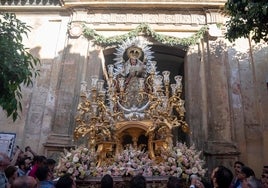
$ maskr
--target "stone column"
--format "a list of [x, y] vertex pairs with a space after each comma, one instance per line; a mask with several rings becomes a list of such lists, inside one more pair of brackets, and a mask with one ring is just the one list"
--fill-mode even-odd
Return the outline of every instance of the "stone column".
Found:
[[231, 102], [229, 91], [229, 78], [228, 80], [230, 74], [228, 58], [226, 51], [227, 48], [225, 43], [219, 39], [208, 42], [207, 67], [207, 87], [208, 119], [208, 134], [207, 141], [205, 141], [205, 153], [209, 162], [208, 166], [210, 170], [216, 166], [220, 164], [232, 168], [234, 160], [236, 160], [238, 154], [238, 150], [235, 143], [233, 139], [232, 116], [232, 110], [230, 107], [230, 100]]
[[76, 109], [79, 101], [80, 94], [80, 90], [81, 82], [85, 80], [89, 81], [90, 76], [89, 72], [96, 73], [95, 69], [100, 69], [100, 66], [94, 66], [94, 64], [101, 64], [97, 61], [98, 53], [96, 51], [94, 46], [90, 46], [88, 39], [84, 38], [82, 34], [82, 27], [81, 22], [74, 22], [77, 20], [83, 20], [83, 14], [87, 14], [82, 11], [74, 11], [71, 24], [68, 31], [68, 36], [65, 48], [63, 52], [63, 56], [62, 61], [60, 65], [60, 70], [57, 82], [56, 91], [56, 104], [53, 124], [52, 128], [52, 132], [49, 137], [46, 143], [44, 144], [47, 155], [49, 155], [49, 151], [56, 150], [55, 147], [59, 148], [68, 147], [72, 147], [73, 131], [75, 124], [74, 118], [76, 113]]
[[185, 102], [186, 108], [186, 120], [189, 125], [190, 129], [190, 144], [195, 144], [201, 151], [203, 146], [203, 141], [206, 140], [207, 113], [206, 80], [205, 69], [205, 65], [203, 59], [204, 55], [203, 54], [202, 45], [193, 46], [188, 50], [185, 63], [185, 97], [186, 104]]
[[[40, 68], [40, 76], [38, 76], [35, 82], [35, 87], [31, 91], [31, 99], [29, 103], [29, 110], [27, 117], [23, 138], [25, 141], [24, 145], [27, 146], [27, 145], [31, 146], [34, 151], [39, 154], [43, 154], [43, 143], [49, 140], [48, 135], [53, 127], [54, 115], [56, 111], [56, 106], [58, 95], [55, 91], [57, 87], [60, 69], [65, 53], [64, 55], [65, 42], [67, 38], [66, 32], [69, 18], [69, 15], [62, 16], [49, 14], [45, 16], [36, 15], [36, 17], [26, 20], [33, 22], [35, 28], [29, 37], [33, 41], [38, 41], [38, 47], [31, 50], [31, 53], [36, 53], [35, 50], [39, 52], [42, 66]], [[47, 32], [48, 30], [54, 33]]]

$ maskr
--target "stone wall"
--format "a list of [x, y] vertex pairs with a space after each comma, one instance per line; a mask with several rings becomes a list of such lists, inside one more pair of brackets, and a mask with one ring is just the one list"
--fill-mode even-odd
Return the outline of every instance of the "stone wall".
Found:
[[[205, 10], [196, 7], [186, 12], [182, 10], [178, 11], [161, 9], [157, 14], [151, 10], [141, 10], [103, 9], [93, 10], [58, 7], [54, 10], [37, 12], [31, 12], [26, 9], [21, 8], [15, 11], [18, 17], [32, 27], [32, 31], [24, 41], [25, 45], [31, 49], [31, 53], [40, 58], [42, 64], [40, 68], [41, 74], [34, 82], [33, 88], [23, 88], [23, 111], [20, 119], [13, 123], [11, 119], [7, 119], [3, 110], [0, 115], [0, 127], [2, 132], [17, 133], [16, 144], [22, 147], [29, 145], [38, 153], [56, 158], [59, 152], [64, 148], [73, 147], [72, 132], [74, 128], [74, 118], [79, 98], [80, 84], [82, 80], [89, 81], [89, 77], [97, 73], [102, 77], [102, 53], [103, 49], [81, 35], [80, 31], [69, 27], [68, 23], [72, 22], [86, 21], [87, 25], [103, 35], [108, 36], [125, 33], [134, 28], [141, 22], [146, 22], [157, 32], [178, 37], [188, 37], [206, 24], [223, 23], [225, 18], [220, 15], [217, 10], [209, 7]], [[265, 148], [267, 148], [268, 120], [265, 115], [268, 111], [267, 78], [268, 62], [268, 47], [264, 45], [249, 45], [248, 40], [244, 39], [237, 40], [235, 44], [229, 44], [222, 35], [223, 29], [219, 35], [208, 34], [196, 45], [189, 48], [186, 55], [184, 64], [185, 68], [185, 92], [187, 116], [187, 121], [191, 127], [190, 142], [196, 144], [199, 149], [203, 151], [207, 159], [209, 170], [219, 163], [231, 167], [233, 162], [238, 159], [251, 166], [260, 175], [262, 165], [267, 161], [268, 154]]]

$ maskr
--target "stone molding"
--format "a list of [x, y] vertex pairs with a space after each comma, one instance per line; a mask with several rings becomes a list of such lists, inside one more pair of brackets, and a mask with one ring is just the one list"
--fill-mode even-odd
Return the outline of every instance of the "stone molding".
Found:
[[[189, 11], [187, 12], [183, 11], [171, 12], [173, 11], [166, 12], [162, 12], [154, 13], [150, 12], [146, 13], [134, 13], [119, 12], [117, 13], [109, 11], [100, 13], [91, 11], [86, 14], [83, 18], [74, 19], [70, 24], [69, 33], [71, 37], [79, 37], [82, 32], [82, 24], [86, 25], [92, 29], [102, 31], [128, 31], [139, 25], [141, 23], [147, 23], [152, 26], [155, 31], [165, 32], [180, 32], [178, 31], [194, 32], [198, 31], [201, 27], [208, 24], [223, 23], [224, 21], [224, 17], [214, 10], [208, 10], [204, 11]], [[78, 11], [77, 15], [81, 14], [82, 15], [84, 11]]]
[[238, 156], [240, 153], [238, 148], [235, 143], [226, 142], [222, 141], [207, 141], [206, 143], [205, 141], [204, 154], [207, 155], [213, 155], [211, 156], [220, 155], [231, 155]]
[[72, 143], [72, 136], [68, 135], [58, 134], [52, 134], [50, 135], [49, 135], [45, 145], [56, 145], [54, 144], [65, 146], [70, 146]]
[[130, 12], [113, 12], [109, 11], [98, 13], [100, 12], [92, 12], [94, 11], [89, 12], [84, 20], [88, 23], [95, 24], [107, 24], [111, 25], [118, 24], [135, 24], [146, 23], [164, 25], [168, 24], [181, 25], [204, 25], [208, 23], [223, 23], [224, 21], [223, 17], [220, 13], [213, 10], [208, 9], [204, 11], [168, 11], [170, 12], [164, 11], [155, 13], [155, 12], [140, 13]]
[[135, 13], [89, 13], [86, 19], [88, 23], [97, 24], [116, 24], [120, 23], [129, 24], [150, 23], [155, 24], [193, 24], [202, 25], [206, 24], [206, 18], [204, 14], [203, 15], [195, 13], [189, 13], [191, 12], [187, 13]]
[[18, 0], [14, 1], [8, 0], [1, 0], [1, 6], [15, 6], [19, 7], [20, 6], [24, 7], [31, 6], [44, 6], [42, 7], [49, 6], [60, 6], [62, 2], [61, 0], [49, 0], [51, 1], [45, 0]]
[[148, 9], [161, 8], [165, 8], [176, 9], [184, 7], [191, 8], [201, 8], [212, 7], [219, 8], [223, 7], [226, 1], [227, 0], [198, 0], [200, 1], [192, 0], [171, 0], [167, 1], [159, 0], [152, 0], [142, 1], [130, 0], [126, 1], [110, 0], [101, 0], [97, 1], [91, 0], [84, 0], [80, 1], [74, 0], [62, 0], [62, 4], [66, 7], [70, 8], [71, 7], [78, 7], [99, 8], [120, 8], [120, 7], [125, 9], [128, 8], [144, 8]]

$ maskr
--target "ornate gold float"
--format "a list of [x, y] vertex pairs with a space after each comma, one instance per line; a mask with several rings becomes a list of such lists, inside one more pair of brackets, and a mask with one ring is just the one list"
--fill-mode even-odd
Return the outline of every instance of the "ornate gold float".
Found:
[[153, 53], [147, 43], [138, 39], [132, 39], [125, 42], [116, 48], [116, 54], [115, 63], [107, 65], [107, 77], [105, 81], [98, 78], [98, 76], [92, 76], [89, 89], [86, 82], [81, 83], [81, 100], [77, 108], [76, 125], [74, 132], [74, 138], [77, 139], [84, 137], [88, 138], [88, 147], [98, 155], [98, 165], [103, 165], [109, 163], [109, 158], [112, 158], [126, 148], [130, 146], [135, 149], [145, 150], [149, 152], [150, 158], [160, 162], [162, 160], [158, 153], [164, 149], [170, 149], [173, 145], [172, 136], [172, 128], [179, 127], [185, 132], [190, 132], [184, 116], [185, 114], [184, 101], [181, 97], [182, 91], [182, 76], [178, 75], [174, 77], [175, 83], [170, 83], [170, 71], [163, 71], [161, 76], [157, 71], [156, 61], [153, 61]]

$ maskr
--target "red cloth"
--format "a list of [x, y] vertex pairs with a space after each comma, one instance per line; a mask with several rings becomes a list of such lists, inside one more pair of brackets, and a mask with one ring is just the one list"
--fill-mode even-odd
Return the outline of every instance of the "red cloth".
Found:
[[28, 175], [33, 177], [36, 178], [36, 175], [35, 175], [38, 168], [38, 166], [36, 163], [32, 168]]

